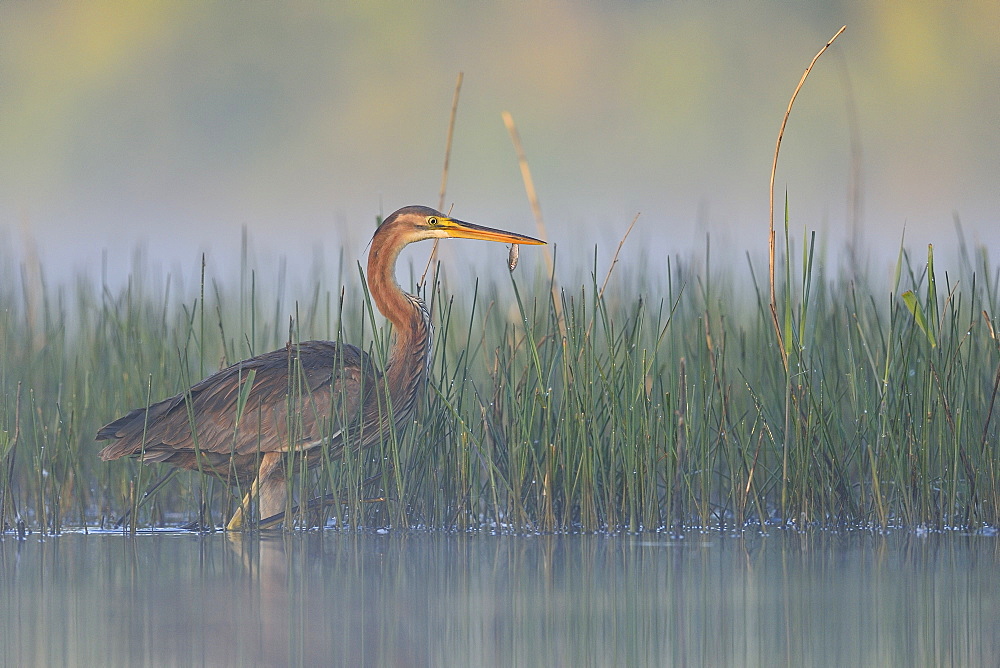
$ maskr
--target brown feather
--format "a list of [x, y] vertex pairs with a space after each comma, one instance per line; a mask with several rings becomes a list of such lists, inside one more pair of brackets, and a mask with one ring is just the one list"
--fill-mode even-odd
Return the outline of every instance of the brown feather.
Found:
[[[100, 429], [97, 440], [115, 439], [99, 453], [104, 460], [141, 455], [144, 462], [162, 462], [190, 469], [199, 468], [196, 452], [201, 454], [201, 467], [242, 486], [255, 477], [259, 454], [311, 448], [328, 438], [336, 450], [343, 446], [342, 428], [357, 420], [379, 384], [380, 375], [368, 356], [353, 346], [324, 341], [309, 341], [248, 359], [209, 376], [185, 392], [132, 412]], [[252, 369], [255, 373], [242, 414], [237, 422], [240, 389]]]

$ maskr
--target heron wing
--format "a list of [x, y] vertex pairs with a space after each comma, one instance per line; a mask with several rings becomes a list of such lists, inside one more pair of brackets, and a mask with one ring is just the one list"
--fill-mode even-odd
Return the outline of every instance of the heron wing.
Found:
[[195, 461], [194, 457], [184, 455], [198, 451], [210, 457], [214, 454], [228, 457], [308, 448], [335, 438], [359, 417], [364, 406], [375, 399], [378, 372], [368, 356], [356, 347], [324, 341], [309, 341], [261, 355], [230, 366], [197, 383], [187, 391], [144, 408], [137, 409], [102, 428], [97, 435], [98, 440], [114, 439], [99, 455], [106, 460], [142, 453], [144, 461]]

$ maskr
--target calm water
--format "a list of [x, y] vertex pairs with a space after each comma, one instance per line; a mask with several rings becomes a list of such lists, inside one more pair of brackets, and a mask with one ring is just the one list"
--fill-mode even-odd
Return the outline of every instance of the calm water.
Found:
[[361, 665], [400, 666], [807, 665], [1000, 666], [1000, 543], [997, 537], [906, 533], [877, 536], [867, 532], [749, 535], [688, 534], [683, 538], [648, 536], [553, 536], [507, 537], [404, 532], [353, 534], [330, 531], [243, 537], [215, 534], [79, 535], [0, 539], [0, 660], [5, 665]]

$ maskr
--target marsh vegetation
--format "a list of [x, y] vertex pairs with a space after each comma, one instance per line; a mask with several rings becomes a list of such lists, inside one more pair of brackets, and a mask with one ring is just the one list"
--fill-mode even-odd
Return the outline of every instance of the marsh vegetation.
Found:
[[[589, 276], [565, 279], [525, 265], [506, 277], [479, 280], [457, 260], [438, 267], [423, 289], [437, 328], [428, 392], [412, 426], [383, 445], [293, 476], [299, 500], [326, 497], [330, 502], [297, 511], [295, 526], [482, 528], [522, 531], [640, 531], [682, 526], [741, 526], [755, 524], [975, 527], [997, 524], [999, 508], [996, 405], [1000, 368], [996, 318], [998, 275], [985, 250], [963, 248], [954, 268], [936, 269], [932, 252], [915, 257], [902, 248], [888, 285], [854, 266], [830, 272], [816, 262], [812, 238], [802, 252], [788, 251], [779, 264], [776, 310], [771, 313], [766, 275], [747, 255], [746, 265], [714, 266], [708, 246], [703, 258], [643, 257], [637, 262], [599, 267], [595, 255]], [[239, 501], [222, 481], [184, 471], [146, 500], [142, 492], [165, 471], [128, 461], [106, 464], [97, 460], [96, 428], [127, 410], [181, 391], [217, 368], [254, 354], [313, 338], [354, 341], [383, 363], [388, 337], [349, 264], [315, 273], [315, 283], [288, 287], [282, 273], [262, 278], [245, 256], [237, 286], [203, 268], [196, 286], [150, 270], [142, 253], [137, 253], [126, 285], [115, 287], [88, 279], [54, 285], [7, 257], [0, 258], [0, 522], [5, 530], [60, 531], [67, 527], [107, 527], [130, 509], [132, 526], [219, 525]]]

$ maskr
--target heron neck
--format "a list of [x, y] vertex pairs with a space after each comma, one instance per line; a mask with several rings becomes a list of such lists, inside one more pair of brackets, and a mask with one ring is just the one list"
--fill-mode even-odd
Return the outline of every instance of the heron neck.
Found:
[[404, 292], [397, 282], [395, 276], [396, 261], [403, 245], [390, 245], [376, 235], [372, 242], [368, 263], [368, 281], [370, 293], [377, 308], [393, 324], [394, 336], [390, 348], [385, 373], [386, 382], [397, 419], [409, 413], [413, 405], [413, 401], [426, 377], [432, 342], [430, 318], [420, 299]]

